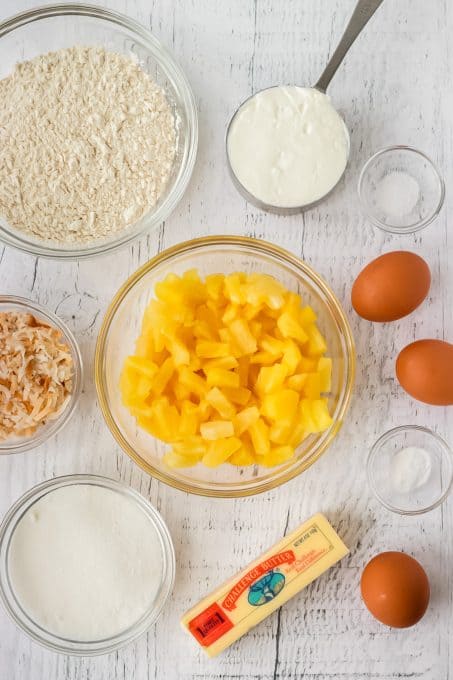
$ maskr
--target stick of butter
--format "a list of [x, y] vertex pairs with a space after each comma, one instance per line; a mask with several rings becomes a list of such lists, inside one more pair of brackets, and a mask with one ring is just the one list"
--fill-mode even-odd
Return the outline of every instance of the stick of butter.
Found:
[[348, 553], [349, 551], [326, 519], [322, 514], [317, 514], [285, 537], [233, 578], [222, 585], [187, 612], [181, 619], [182, 626], [191, 633], [209, 656], [213, 657], [225, 649], [314, 580]]

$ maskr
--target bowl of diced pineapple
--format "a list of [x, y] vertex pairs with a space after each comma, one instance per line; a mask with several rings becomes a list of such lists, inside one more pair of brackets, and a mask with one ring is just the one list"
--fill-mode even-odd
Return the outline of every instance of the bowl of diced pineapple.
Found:
[[299, 258], [272, 244], [250, 238], [221, 236], [198, 239], [177, 245], [156, 256], [131, 276], [117, 293], [104, 318], [96, 346], [95, 377], [100, 406], [110, 431], [126, 453], [149, 474], [172, 486], [196, 494], [223, 497], [241, 497], [264, 491], [286, 482], [313, 464], [332, 442], [342, 424], [350, 402], [355, 372], [354, 343], [349, 324], [338, 300], [323, 279]]

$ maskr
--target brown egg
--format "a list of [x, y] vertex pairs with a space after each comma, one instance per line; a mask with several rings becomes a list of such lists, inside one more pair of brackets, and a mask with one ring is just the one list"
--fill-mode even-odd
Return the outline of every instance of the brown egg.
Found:
[[430, 591], [428, 578], [422, 566], [413, 558], [403, 552], [384, 552], [377, 555], [368, 563], [363, 572], [361, 582], [361, 592], [365, 605], [374, 617], [386, 625], [399, 628], [409, 627], [417, 623], [423, 616], [429, 603]]
[[411, 396], [420, 401], [434, 405], [453, 405], [453, 345], [444, 341], [424, 339], [414, 342], [405, 347], [399, 354], [396, 361], [396, 372], [397, 378], [401, 385]]
[[360, 273], [353, 284], [351, 296], [353, 306], [358, 315], [370, 321], [381, 322], [387, 322], [399, 319], [409, 314], [417, 308], [426, 297], [429, 291], [431, 279], [429, 267], [423, 259], [414, 253], [403, 251], [396, 251], [387, 253], [370, 262]]

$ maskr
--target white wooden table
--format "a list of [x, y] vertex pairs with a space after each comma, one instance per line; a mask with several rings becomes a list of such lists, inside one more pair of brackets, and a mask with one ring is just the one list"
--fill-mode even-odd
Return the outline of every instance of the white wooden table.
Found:
[[[235, 192], [226, 173], [223, 144], [225, 124], [237, 104], [253, 91], [279, 82], [310, 84], [317, 78], [351, 11], [354, 0], [109, 0], [108, 5], [143, 22], [171, 49], [189, 77], [200, 107], [200, 153], [190, 187], [174, 214], [160, 229], [126, 250], [100, 261], [60, 264], [0, 248], [0, 291], [39, 300], [69, 323], [80, 342], [86, 366], [86, 381], [81, 407], [70, 425], [55, 439], [36, 451], [0, 459], [0, 513], [4, 513], [15, 499], [34, 484], [57, 475], [79, 472], [99, 473], [128, 483], [156, 504], [171, 529], [177, 556], [177, 579], [172, 599], [154, 629], [134, 644], [113, 655], [85, 660], [55, 655], [30, 642], [0, 611], [0, 680], [210, 680], [302, 678], [313, 680], [387, 680], [398, 678], [445, 680], [453, 677], [453, 501], [420, 518], [403, 518], [387, 512], [374, 501], [366, 484], [365, 461], [370, 446], [381, 433], [397, 424], [415, 423], [432, 427], [453, 444], [453, 411], [416, 404], [400, 388], [394, 379], [394, 359], [399, 349], [413, 339], [429, 336], [453, 340], [453, 238], [448, 230], [453, 174], [453, 8], [449, 0], [387, 0], [359, 39], [329, 90], [336, 105], [343, 111], [352, 135], [352, 160], [341, 187], [325, 205], [305, 215], [282, 218], [256, 211]], [[151, 256], [185, 238], [213, 233], [246, 234], [273, 241], [308, 260], [332, 285], [348, 312], [358, 346], [358, 375], [353, 404], [341, 434], [325, 456], [307, 472], [283, 487], [250, 499], [218, 500], [188, 496], [150, 479], [122, 453], [106, 429], [97, 407], [92, 377], [93, 349], [100, 321], [110, 299], [126, 277]], [[188, 606], [318, 509], [326, 513], [351, 548], [350, 556], [216, 660], [207, 660], [180, 628], [178, 619]], [[395, 237], [372, 228], [358, 210], [356, 188], [359, 169], [373, 150], [392, 143], [408, 143], [427, 151], [439, 165], [447, 182], [447, 204], [435, 223], [415, 236]], [[425, 256], [434, 276], [429, 300], [410, 317], [391, 325], [372, 325], [353, 315], [349, 297], [352, 280], [363, 264], [384, 251], [406, 247]], [[359, 598], [361, 568], [375, 553], [385, 549], [404, 550], [417, 557], [426, 568], [432, 583], [432, 600], [426, 617], [413, 629], [398, 631], [382, 627], [368, 615]], [[35, 5], [34, 0], [0, 0], [0, 19]]]

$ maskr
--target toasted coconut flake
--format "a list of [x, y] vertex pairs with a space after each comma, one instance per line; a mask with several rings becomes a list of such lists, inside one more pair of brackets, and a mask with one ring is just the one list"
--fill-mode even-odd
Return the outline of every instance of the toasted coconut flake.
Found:
[[0, 441], [13, 437], [27, 437], [32, 435], [37, 428], [58, 417], [66, 407], [73, 389], [74, 365], [70, 349], [65, 343], [59, 330], [39, 320], [31, 314], [14, 312], [0, 312]]

